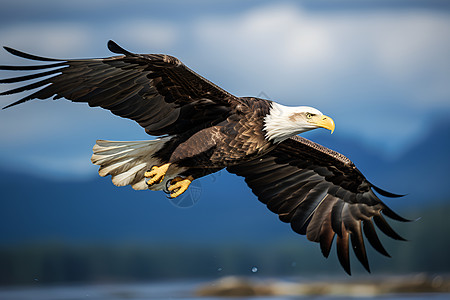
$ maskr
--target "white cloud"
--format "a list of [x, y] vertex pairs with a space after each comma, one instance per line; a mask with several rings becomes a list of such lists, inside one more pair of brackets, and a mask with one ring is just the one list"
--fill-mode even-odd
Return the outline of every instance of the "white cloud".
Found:
[[170, 49], [177, 43], [179, 35], [178, 30], [174, 23], [166, 21], [151, 20], [143, 19], [133, 19], [133, 20], [99, 23], [94, 25], [80, 22], [43, 22], [23, 23], [13, 26], [0, 28], [0, 35], [2, 44], [18, 49], [40, 55], [68, 58], [73, 57], [81, 57], [85, 55], [88, 57], [96, 56], [93, 50], [101, 46], [106, 54], [107, 51], [105, 47], [107, 40], [114, 39], [130, 48], [145, 51], [157, 49]]
[[399, 84], [407, 85], [422, 78], [424, 72], [449, 76], [448, 65], [450, 61], [448, 54], [450, 50], [450, 19], [447, 14], [425, 11], [407, 12], [397, 11], [393, 12], [378, 10], [374, 12], [367, 11], [349, 12], [342, 11], [334, 12], [307, 12], [293, 4], [280, 3], [257, 8], [233, 17], [207, 18], [199, 21], [195, 26], [196, 37], [203, 51], [214, 51], [216, 57], [221, 57], [223, 61], [230, 61], [246, 70], [254, 70], [258, 80], [266, 78], [273, 80], [270, 72], [283, 73], [282, 81], [290, 81], [305, 80], [312, 84], [321, 78], [334, 81], [344, 79], [363, 66], [368, 66], [367, 72], [379, 72], [379, 74], [367, 74], [382, 76]]
[[333, 42], [329, 32], [318, 22], [311, 19], [293, 5], [278, 4], [252, 10], [236, 17], [208, 18], [201, 20], [196, 24], [195, 31], [196, 37], [201, 44], [201, 48], [206, 47], [209, 51], [213, 51], [224, 61], [228, 60], [241, 63], [244, 68], [259, 69], [266, 66], [290, 70], [301, 65], [307, 65], [314, 66], [321, 65], [333, 57]]
[[165, 21], [160, 21], [141, 19], [119, 23], [115, 26], [118, 28], [114, 28], [114, 33], [121, 42], [130, 46], [138, 47], [144, 51], [154, 50], [155, 48], [166, 49], [171, 49], [177, 42], [179, 38], [179, 31], [177, 27], [174, 23]]
[[27, 169], [27, 171], [41, 177], [47, 177], [56, 180], [68, 181], [69, 180], [77, 180], [85, 178], [89, 176], [93, 177], [97, 175], [98, 167], [93, 165], [90, 161], [89, 157], [81, 156], [75, 156], [56, 157], [53, 155], [41, 156], [28, 156], [21, 162]]
[[77, 55], [86, 50], [86, 46], [91, 43], [91, 36], [89, 28], [85, 25], [77, 23], [67, 22], [45, 22], [41, 23], [24, 23], [10, 27], [5, 27], [0, 29], [0, 35], [2, 38], [2, 44], [15, 48], [48, 56], [67, 57]]

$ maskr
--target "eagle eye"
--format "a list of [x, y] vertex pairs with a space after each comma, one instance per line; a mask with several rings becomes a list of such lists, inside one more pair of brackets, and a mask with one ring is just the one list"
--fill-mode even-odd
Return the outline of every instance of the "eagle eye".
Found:
[[306, 118], [308, 119], [312, 118], [313, 115], [310, 113], [306, 113]]

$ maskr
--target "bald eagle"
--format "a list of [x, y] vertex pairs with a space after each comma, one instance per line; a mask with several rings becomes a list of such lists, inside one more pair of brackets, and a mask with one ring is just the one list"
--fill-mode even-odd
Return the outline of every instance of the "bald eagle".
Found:
[[173, 198], [185, 192], [193, 180], [223, 169], [243, 177], [255, 195], [295, 231], [318, 243], [324, 256], [328, 257], [335, 236], [338, 259], [345, 271], [350, 274], [349, 243], [359, 261], [370, 272], [363, 236], [381, 254], [389, 256], [378, 238], [374, 224], [390, 238], [404, 240], [388, 224], [383, 215], [399, 221], [408, 221], [395, 213], [380, 200], [373, 191], [387, 197], [400, 197], [372, 185], [347, 157], [297, 135], [320, 127], [333, 131], [335, 127], [333, 120], [315, 108], [305, 106], [289, 107], [268, 100], [251, 97], [236, 97], [191, 70], [175, 57], [161, 54], [133, 54], [109, 40], [108, 49], [119, 56], [96, 59], [57, 59], [41, 57], [4, 47], [11, 54], [28, 59], [48, 63], [28, 66], [0, 66], [0, 70], [23, 71], [40, 71], [34, 74], [0, 80], [0, 83], [13, 83], [34, 80], [30, 83], [1, 93], [7, 95], [38, 89], [29, 95], [5, 107], [9, 107], [34, 99], [65, 98], [74, 102], [85, 102], [94, 107], [99, 106], [121, 117], [134, 120], [150, 135], [160, 137], [153, 141], [114, 141], [98, 140], [93, 149], [92, 162], [99, 166], [99, 176], [110, 175], [115, 186], [131, 185], [136, 190], [163, 190]]

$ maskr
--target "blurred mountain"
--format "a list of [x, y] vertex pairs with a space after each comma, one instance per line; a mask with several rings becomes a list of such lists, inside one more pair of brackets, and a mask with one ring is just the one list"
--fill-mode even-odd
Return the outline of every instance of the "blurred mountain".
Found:
[[[247, 187], [242, 179], [223, 171], [200, 180], [183, 201], [194, 201], [189, 204], [171, 203], [162, 192], [134, 191], [129, 187], [115, 188], [109, 178], [97, 178], [71, 182], [69, 178], [52, 180], [16, 173], [12, 170], [0, 169], [1, 194], [0, 209], [0, 245], [46, 241], [93, 242], [101, 243], [116, 242], [172, 243], [176, 242], [218, 244], [228, 242], [261, 242], [299, 239], [297, 235], [291, 232], [289, 225], [281, 223], [276, 216], [257, 200]], [[322, 135], [314, 140], [344, 154], [352, 159], [369, 180], [378, 186], [395, 193], [407, 193], [406, 197], [395, 199], [385, 199], [386, 203], [393, 207], [400, 213], [434, 203], [439, 203], [448, 198], [443, 188], [448, 180], [450, 138], [450, 121], [440, 123], [421, 141], [395, 160], [389, 161], [357, 141], [350, 138], [335, 136], [331, 137]], [[178, 206], [193, 206], [184, 209]], [[404, 215], [411, 218], [419, 217]]]

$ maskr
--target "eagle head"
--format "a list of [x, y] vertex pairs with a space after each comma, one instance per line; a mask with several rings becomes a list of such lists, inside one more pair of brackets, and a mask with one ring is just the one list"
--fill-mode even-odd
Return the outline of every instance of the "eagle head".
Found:
[[293, 107], [289, 107], [273, 102], [272, 101], [272, 106], [269, 112], [264, 119], [264, 124], [265, 136], [268, 140], [272, 140], [274, 143], [278, 143], [292, 136], [317, 128], [324, 128], [328, 129], [333, 133], [335, 126], [333, 119], [323, 114], [318, 110], [314, 108], [305, 106]]

